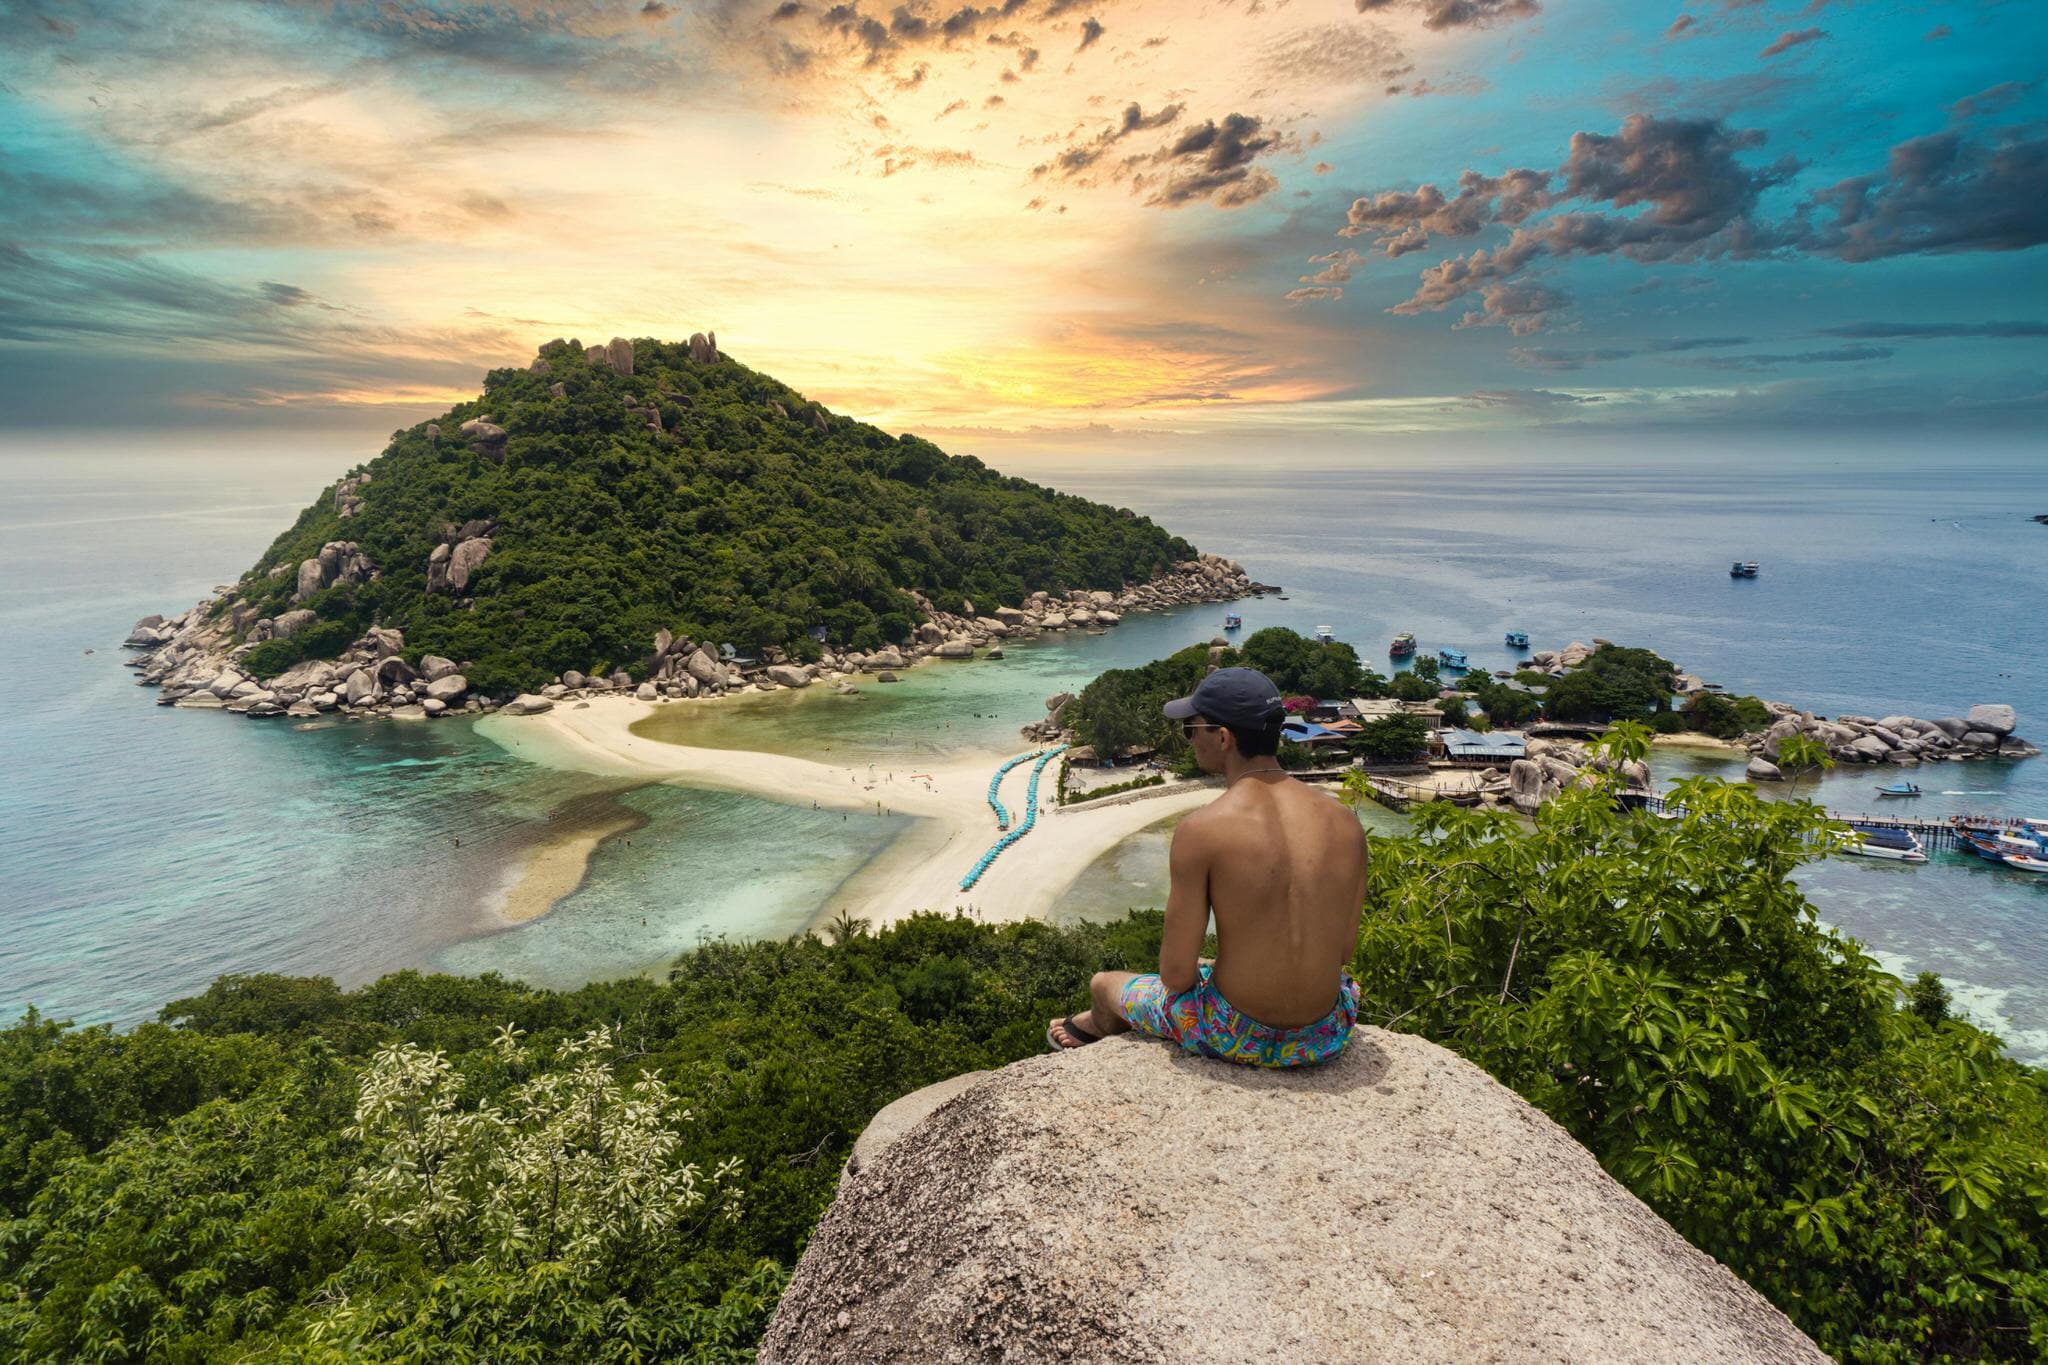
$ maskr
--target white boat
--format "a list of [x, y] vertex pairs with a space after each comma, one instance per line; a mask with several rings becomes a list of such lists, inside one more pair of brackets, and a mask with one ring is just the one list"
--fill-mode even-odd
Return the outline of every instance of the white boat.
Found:
[[2010, 854], [2015, 852], [2023, 856], [2043, 856], [2048, 850], [2044, 850], [2040, 839], [2014, 834], [2000, 833], [1994, 841], [2002, 851]]
[[1335, 636], [1330, 626], [1326, 625], [1315, 626], [1314, 637], [1317, 642], [1326, 644], [1334, 642]]
[[1883, 827], [1851, 826], [1851, 841], [1843, 848], [1843, 852], [1858, 856], [1911, 863], [1923, 863], [1928, 860], [1920, 841], [1911, 832]]
[[2005, 856], [2002, 865], [2035, 874], [2048, 874], [2048, 858], [2012, 853]]

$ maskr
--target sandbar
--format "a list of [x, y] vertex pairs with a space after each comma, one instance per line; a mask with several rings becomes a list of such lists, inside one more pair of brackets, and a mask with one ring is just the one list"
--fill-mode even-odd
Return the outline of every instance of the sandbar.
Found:
[[[1136, 832], [1215, 799], [1216, 786], [1193, 781], [1150, 790], [1144, 799], [1052, 807], [1052, 768], [1040, 785], [1043, 810], [1033, 830], [999, 856], [971, 891], [958, 885], [1000, 834], [986, 799], [989, 779], [1004, 759], [1035, 747], [1020, 738], [1014, 748], [928, 761], [829, 763], [785, 755], [674, 744], [633, 734], [630, 727], [659, 705], [626, 697], [596, 696], [585, 706], [558, 706], [538, 716], [490, 717], [478, 723], [481, 732], [521, 758], [557, 767], [750, 794], [789, 804], [909, 815], [918, 822], [839, 889], [819, 914], [820, 923], [845, 913], [879, 927], [920, 911], [963, 911], [993, 923], [1048, 916], [1061, 896], [1096, 858]], [[1023, 763], [1006, 775], [999, 798], [1019, 820], [1031, 766]]]

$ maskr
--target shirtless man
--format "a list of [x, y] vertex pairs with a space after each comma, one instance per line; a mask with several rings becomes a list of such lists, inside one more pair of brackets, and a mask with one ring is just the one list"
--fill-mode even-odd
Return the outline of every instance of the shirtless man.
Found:
[[[1101, 972], [1091, 979], [1091, 1008], [1050, 1024], [1048, 1042], [1067, 1050], [1131, 1029], [1174, 1042], [1188, 1052], [1264, 1067], [1311, 1066], [1340, 1052], [1356, 1019], [1359, 989], [1345, 969], [1356, 948], [1366, 880], [1366, 836], [1356, 816], [1340, 802], [1285, 775], [1275, 758], [1284, 709], [1272, 681], [1255, 670], [1235, 668], [1211, 672], [1190, 696], [1166, 703], [1164, 714], [1181, 722], [1203, 771], [1225, 775], [1223, 796], [1181, 821], [1169, 854], [1171, 877], [1158, 974]], [[1213, 966], [1198, 959], [1212, 910], [1219, 944]]]

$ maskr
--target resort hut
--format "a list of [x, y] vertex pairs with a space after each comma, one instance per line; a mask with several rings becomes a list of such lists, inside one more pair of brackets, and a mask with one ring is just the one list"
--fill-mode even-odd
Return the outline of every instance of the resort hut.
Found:
[[1070, 767], [1096, 768], [1103, 765], [1095, 748], [1089, 744], [1070, 748], [1065, 752], [1065, 760]]
[[1461, 765], [1469, 763], [1478, 766], [1502, 766], [1527, 756], [1527, 746], [1523, 733], [1509, 731], [1479, 732], [1463, 728], [1447, 728], [1436, 737], [1445, 758]]

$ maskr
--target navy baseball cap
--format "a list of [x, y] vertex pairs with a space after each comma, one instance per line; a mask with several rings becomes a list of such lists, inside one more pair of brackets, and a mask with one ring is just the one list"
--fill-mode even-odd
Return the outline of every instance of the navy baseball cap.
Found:
[[1284, 706], [1278, 689], [1268, 677], [1257, 670], [1245, 668], [1224, 668], [1209, 673], [1189, 696], [1169, 701], [1162, 707], [1165, 717], [1177, 720], [1190, 719], [1198, 714], [1222, 724], [1246, 730], [1263, 730], [1279, 724], [1284, 714]]

